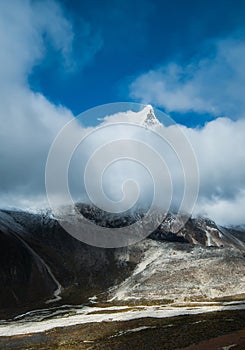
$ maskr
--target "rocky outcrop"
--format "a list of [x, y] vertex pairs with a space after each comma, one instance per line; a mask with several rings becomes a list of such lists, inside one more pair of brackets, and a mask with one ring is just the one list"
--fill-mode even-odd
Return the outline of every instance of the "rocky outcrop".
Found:
[[245, 299], [245, 293], [244, 289], [245, 281], [245, 258], [243, 252], [234, 247], [206, 247], [184, 243], [159, 242], [152, 240], [145, 240], [130, 248], [128, 252], [129, 256], [137, 254], [140, 258], [135, 269], [131, 275], [120, 284], [116, 286], [111, 291], [109, 299], [115, 302], [142, 303], [161, 302], [159, 303], [201, 301], [221, 300]]

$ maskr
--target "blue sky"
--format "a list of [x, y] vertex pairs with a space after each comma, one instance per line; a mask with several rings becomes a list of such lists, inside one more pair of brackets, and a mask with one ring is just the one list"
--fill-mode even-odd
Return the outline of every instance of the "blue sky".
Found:
[[166, 111], [178, 122], [191, 126], [199, 125], [216, 117], [224, 111], [215, 114], [208, 111], [184, 110], [165, 107], [164, 103], [160, 103], [151, 97], [145, 99], [138, 93], [132, 93], [130, 86], [137, 78], [150, 70], [155, 70], [172, 63], [184, 67], [203, 58], [209, 58], [215, 55], [215, 46], [217, 41], [232, 37], [239, 39], [244, 37], [244, 30], [245, 2], [241, 0], [232, 1], [222, 0], [156, 1], [140, 0], [130, 1], [113, 0], [100, 1], [96, 0], [88, 1], [79, 1], [61, 0], [60, 4], [66, 17], [72, 25], [73, 36], [72, 51], [69, 64], [64, 63], [47, 39], [46, 58], [35, 66], [29, 78], [29, 82], [33, 90], [41, 92], [54, 103], [65, 105], [76, 115], [89, 108], [101, 104], [120, 101], [141, 101], [155, 105]]

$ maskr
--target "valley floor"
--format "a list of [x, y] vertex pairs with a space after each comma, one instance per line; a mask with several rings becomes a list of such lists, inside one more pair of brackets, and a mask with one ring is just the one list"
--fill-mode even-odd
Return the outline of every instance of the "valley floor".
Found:
[[157, 349], [162, 350], [181, 349], [196, 344], [195, 347], [189, 347], [190, 350], [202, 349], [237, 350], [245, 349], [245, 310], [227, 310], [191, 315], [186, 315], [162, 318], [160, 317], [144, 317], [121, 321], [112, 320], [108, 319], [100, 322], [94, 322], [59, 328], [61, 327], [42, 332], [4, 337], [0, 337], [0, 349], [20, 350], [27, 349], [46, 349], [73, 350], [77, 349], [106, 350]]

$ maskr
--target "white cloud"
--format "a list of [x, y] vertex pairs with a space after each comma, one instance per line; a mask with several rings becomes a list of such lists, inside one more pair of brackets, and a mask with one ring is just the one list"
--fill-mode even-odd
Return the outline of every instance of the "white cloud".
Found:
[[245, 191], [245, 119], [240, 119], [236, 121], [226, 118], [219, 118], [206, 124], [203, 128], [199, 129], [183, 128], [195, 151], [199, 165], [200, 177], [200, 188], [198, 202], [194, 212], [204, 214], [214, 219], [221, 224], [244, 224], [245, 220], [245, 206], [244, 208]]
[[71, 112], [62, 106], [55, 106], [40, 93], [33, 93], [28, 85], [28, 77], [34, 65], [39, 63], [45, 54], [45, 45], [44, 36], [48, 37], [55, 49], [66, 64], [71, 57], [72, 51], [73, 32], [71, 23], [65, 17], [60, 6], [54, 1], [32, 1], [26, 0], [20, 1], [15, 0], [8, 2], [0, 2], [0, 46], [1, 50], [0, 59], [0, 157], [1, 161], [0, 172], [0, 200], [1, 206], [12, 205], [20, 205], [24, 198], [26, 203], [30, 197], [38, 198], [44, 191], [44, 169], [49, 147], [58, 131], [72, 116]]
[[213, 198], [209, 201], [204, 201], [200, 203], [197, 203], [196, 210], [195, 208], [195, 213], [209, 217], [213, 219], [217, 223], [221, 225], [228, 226], [233, 225], [235, 226], [240, 225], [244, 227], [245, 218], [245, 194], [243, 190], [238, 196], [232, 199]]
[[136, 78], [132, 83], [130, 87], [131, 96], [134, 98], [146, 103], [151, 103], [166, 108], [167, 111], [173, 111], [186, 112], [191, 111], [203, 113], [207, 112], [217, 116], [224, 115], [232, 118], [236, 118], [244, 114], [245, 110], [244, 88], [245, 84], [245, 45], [244, 41], [233, 39], [220, 40], [213, 44], [213, 50], [212, 55], [197, 60], [195, 59], [186, 66], [175, 63], [164, 65], [143, 74]]
[[28, 0], [19, 1], [13, 0], [12, 2], [0, 2], [0, 42], [1, 48], [0, 63], [1, 85], [9, 84], [12, 88], [13, 83], [23, 83], [33, 67], [38, 61], [42, 59], [45, 53], [45, 37], [51, 41], [54, 48], [61, 53], [64, 60], [68, 59], [72, 49], [73, 37], [73, 33], [71, 24], [64, 16], [60, 7], [55, 1], [49, 0], [32, 2]]

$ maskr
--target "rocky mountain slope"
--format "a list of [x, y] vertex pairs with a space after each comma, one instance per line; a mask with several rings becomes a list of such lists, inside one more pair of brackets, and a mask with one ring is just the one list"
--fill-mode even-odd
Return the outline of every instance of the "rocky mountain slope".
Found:
[[[48, 211], [33, 213], [14, 210], [0, 210], [0, 238], [1, 242], [0, 267], [0, 284], [3, 286], [0, 291], [0, 318], [10, 316], [19, 312], [48, 304], [85, 303], [94, 296], [94, 300], [117, 302], [164, 301], [209, 300], [215, 298], [243, 298], [245, 279], [245, 245], [243, 241], [243, 231], [219, 227], [212, 220], [201, 218], [191, 218], [179, 232], [175, 234], [173, 228], [177, 219], [174, 215], [169, 213], [165, 220], [149, 238], [129, 247], [117, 249], [105, 249], [89, 246], [76, 240], [64, 231]], [[116, 227], [126, 225], [137, 220], [136, 216], [129, 215], [124, 217], [108, 215], [88, 205], [81, 205], [80, 208], [85, 216], [103, 226]]]

